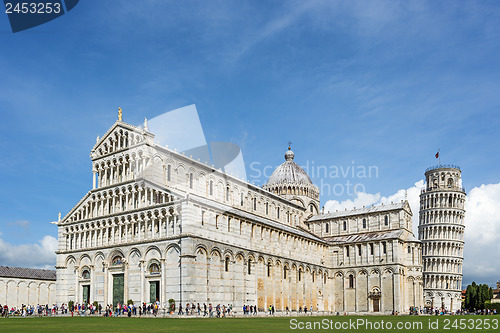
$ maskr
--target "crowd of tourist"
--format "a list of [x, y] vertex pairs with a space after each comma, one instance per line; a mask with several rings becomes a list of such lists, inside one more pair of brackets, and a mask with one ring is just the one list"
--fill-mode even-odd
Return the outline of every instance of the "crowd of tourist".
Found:
[[497, 309], [477, 309], [479, 310], [467, 311], [464, 310], [464, 314], [468, 314], [483, 315], [496, 315], [497, 313]]
[[20, 308], [14, 307], [9, 308], [7, 305], [0, 305], [0, 312], [2, 317], [6, 317], [15, 315], [24, 317], [36, 315], [37, 316], [43, 316], [61, 314], [67, 313], [67, 309], [64, 304], [59, 307], [54, 304], [50, 308], [48, 304], [44, 305], [25, 305], [23, 304]]
[[[204, 303], [186, 303], [184, 306], [180, 303], [178, 307], [171, 303], [169, 307], [161, 308], [159, 301], [148, 304], [144, 303], [137, 305], [132, 303], [128, 304], [123, 304], [119, 303], [115, 306], [109, 304], [104, 307], [100, 304], [94, 303], [95, 304], [76, 303], [57, 305], [23, 305], [18, 308], [14, 307], [10, 308], [6, 305], [0, 305], [0, 311], [1, 317], [16, 316], [55, 316], [59, 315], [76, 316], [93, 316], [116, 317], [122, 316], [135, 317], [164, 315], [192, 316], [196, 316], [212, 318], [224, 318], [235, 314], [233, 308], [232, 304], [223, 305], [219, 304], [215, 305]], [[465, 315], [469, 314], [478, 315], [496, 315], [498, 310], [483, 309], [471, 311], [463, 310], [458, 310], [452, 313], [446, 309], [434, 307], [410, 307], [408, 315]], [[242, 315], [264, 315], [266, 311], [259, 311], [256, 305], [244, 305], [242, 308]], [[296, 314], [313, 314], [312, 307], [308, 308], [305, 306], [299, 308]], [[275, 315], [275, 310], [274, 305], [270, 305], [267, 310], [269, 315]], [[288, 315], [292, 313], [287, 306], [283, 314]], [[393, 315], [399, 315], [396, 311]]]
[[[207, 305], [205, 302], [201, 307], [200, 303], [195, 304], [193, 303], [186, 303], [184, 308], [181, 303], [177, 310], [177, 314], [180, 315], [192, 316], [195, 315], [199, 316], [203, 315], [203, 317], [207, 316], [211, 318], [215, 317], [218, 318], [223, 318], [229, 316], [233, 313], [233, 308], [231, 304], [225, 305], [218, 304], [214, 306], [210, 303]], [[171, 305], [170, 312], [172, 315], [175, 311], [175, 305]]]
[[496, 315], [498, 310], [484, 309], [480, 310], [468, 311], [463, 309], [459, 309], [453, 312], [445, 308], [431, 307], [426, 307], [422, 308], [412, 307], [409, 312], [410, 315], [414, 315], [423, 314], [439, 316], [440, 315]]

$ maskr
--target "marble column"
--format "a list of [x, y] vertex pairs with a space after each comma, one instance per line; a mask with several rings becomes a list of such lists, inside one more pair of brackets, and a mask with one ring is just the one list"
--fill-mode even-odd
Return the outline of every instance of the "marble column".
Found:
[[[141, 306], [145, 301], [145, 297], [144, 293], [145, 289], [145, 278], [144, 274], [145, 264], [145, 260], [140, 260], [140, 292], [141, 298], [140, 296], [141, 302]], [[163, 265], [162, 266], [163, 268]]]
[[160, 301], [162, 305], [165, 304], [168, 306], [167, 300], [166, 285], [166, 261], [165, 257], [160, 259], [161, 267], [161, 271], [160, 290]]
[[128, 271], [128, 267], [129, 265], [127, 260], [124, 264], [124, 302], [126, 305], [129, 298], [129, 294]]

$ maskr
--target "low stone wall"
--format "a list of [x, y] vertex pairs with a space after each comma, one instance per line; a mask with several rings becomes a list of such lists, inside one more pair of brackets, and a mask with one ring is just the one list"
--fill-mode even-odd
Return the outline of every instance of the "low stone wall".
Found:
[[22, 278], [0, 277], [0, 303], [3, 307], [6, 303], [10, 310], [13, 307], [18, 308], [23, 305], [49, 305], [49, 307], [56, 303], [56, 285], [55, 281]]

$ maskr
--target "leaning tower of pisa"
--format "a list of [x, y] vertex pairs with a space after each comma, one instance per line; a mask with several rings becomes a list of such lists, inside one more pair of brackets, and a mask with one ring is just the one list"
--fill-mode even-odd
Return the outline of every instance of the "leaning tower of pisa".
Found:
[[459, 167], [450, 165], [441, 165], [427, 169], [425, 173], [426, 181], [426, 187], [422, 191], [420, 197], [419, 238], [422, 242], [422, 255], [424, 267], [424, 296], [426, 306], [444, 308], [450, 311], [455, 311], [461, 307], [462, 270], [464, 240], [465, 192], [461, 180], [461, 171]]

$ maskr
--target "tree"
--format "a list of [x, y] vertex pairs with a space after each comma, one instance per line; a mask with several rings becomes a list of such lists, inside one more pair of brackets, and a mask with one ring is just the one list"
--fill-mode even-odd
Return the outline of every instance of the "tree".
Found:
[[465, 297], [464, 306], [465, 309], [469, 309], [473, 308], [472, 301], [472, 292], [473, 294], [472, 288], [474, 288], [470, 285], [468, 285], [466, 291]]
[[477, 308], [478, 301], [477, 297], [478, 287], [477, 289], [477, 285], [474, 281], [471, 286], [471, 291], [470, 308], [468, 309], [473, 309]]
[[483, 285], [482, 284], [478, 286], [477, 307], [475, 308], [481, 309], [484, 307], [485, 297]]
[[492, 297], [493, 293], [492, 288], [485, 284], [481, 284], [479, 285], [474, 282], [472, 284], [467, 286], [464, 304], [464, 307], [469, 310], [481, 309], [485, 309], [485, 302], [489, 301]]

